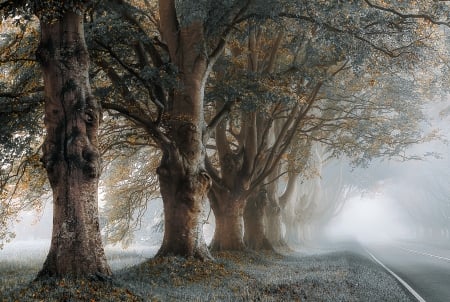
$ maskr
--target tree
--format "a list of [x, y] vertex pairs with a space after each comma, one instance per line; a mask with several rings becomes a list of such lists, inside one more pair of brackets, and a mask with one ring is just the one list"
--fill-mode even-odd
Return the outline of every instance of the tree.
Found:
[[355, 184], [349, 183], [349, 179], [356, 177], [348, 173], [344, 174], [344, 169], [349, 168], [345, 158], [341, 158], [337, 160], [326, 156], [325, 148], [316, 142], [312, 148], [313, 154], [312, 158], [308, 160], [311, 172], [307, 175], [303, 174], [299, 175], [290, 175], [287, 186], [291, 186], [292, 196], [282, 205], [285, 205], [281, 208], [282, 220], [285, 226], [285, 236], [283, 239], [290, 245], [296, 245], [303, 244], [310, 240], [315, 240], [321, 233], [321, 229], [330, 219], [339, 214], [346, 202], [357, 190]]
[[44, 80], [46, 137], [43, 144], [43, 153], [42, 160], [53, 192], [54, 214], [52, 240], [49, 253], [37, 278], [44, 278], [54, 276], [95, 276], [102, 278], [111, 274], [102, 246], [98, 218], [98, 204], [97, 199], [100, 168], [97, 131], [102, 115], [101, 108], [97, 100], [92, 96], [89, 80], [89, 57], [84, 37], [83, 17], [82, 13], [85, 9], [85, 3], [79, 2], [69, 6], [62, 1], [46, 3], [29, 3], [22, 1], [16, 3], [4, 2], [1, 8], [9, 14], [16, 14], [18, 8], [22, 8], [24, 13], [29, 17], [30, 9], [40, 20], [40, 43], [35, 55], [40, 63]]
[[[4, 242], [8, 242], [14, 234], [9, 231], [10, 226], [17, 218], [20, 211], [33, 207], [39, 207], [41, 203], [41, 195], [45, 193], [44, 177], [40, 177], [39, 167], [40, 167], [38, 150], [42, 142], [41, 137], [43, 133], [42, 113], [43, 97], [42, 98], [39, 68], [33, 65], [33, 51], [37, 46], [37, 40], [33, 36], [37, 29], [33, 22], [29, 21], [17, 27], [12, 20], [4, 20], [0, 25], [1, 36], [0, 67], [0, 119], [1, 123], [0, 144], [0, 240], [0, 249]], [[27, 191], [28, 186], [35, 188]], [[22, 48], [21, 45], [27, 45], [27, 48]], [[20, 202], [17, 198], [21, 195]]]
[[[171, 205], [184, 214], [166, 213], [170, 220], [165, 223], [171, 225], [175, 217], [193, 218], [189, 221], [177, 221], [176, 226], [166, 227], [167, 237], [160, 254], [172, 253], [208, 257], [200, 233], [198, 213], [210, 179], [202, 166], [202, 154], [207, 137], [229, 109], [229, 102], [217, 110], [217, 115], [212, 115], [208, 127], [204, 122], [202, 94], [212, 67], [224, 48], [234, 26], [250, 18], [259, 21], [272, 17], [278, 22], [282, 19], [294, 20], [299, 26], [285, 26], [291, 33], [290, 52], [299, 55], [293, 67], [286, 63], [278, 70], [290, 72], [292, 76], [287, 85], [301, 83], [289, 93], [298, 93], [300, 100], [313, 91], [317, 84], [327, 78], [327, 70], [322, 63], [329, 67], [349, 57], [356, 77], [363, 77], [371, 65], [362, 63], [366, 57], [368, 44], [374, 51], [370, 53], [381, 58], [371, 61], [373, 67], [406, 65], [405, 57], [416, 60], [427, 32], [420, 29], [420, 22], [405, 22], [403, 17], [388, 11], [370, 6], [364, 2], [332, 3], [325, 1], [312, 2], [305, 1], [278, 3], [275, 10], [272, 2], [242, 3], [238, 1], [219, 4], [207, 1], [201, 3], [185, 2], [156, 3], [151, 1], [133, 2], [137, 6], [132, 6], [123, 1], [112, 1], [105, 7], [97, 6], [98, 14], [93, 13], [90, 17], [88, 40], [95, 65], [92, 72], [95, 82], [95, 92], [102, 100], [105, 109], [117, 111], [148, 133], [164, 154], [160, 171], [180, 181], [168, 183], [168, 177], [160, 176], [165, 186], [167, 212], [174, 211]], [[237, 82], [254, 83], [263, 78], [250, 75], [238, 78], [228, 89], [229, 94]], [[267, 86], [259, 96], [271, 88], [284, 86], [268, 77], [262, 81]], [[353, 152], [358, 145], [340, 135], [341, 144]], [[311, 115], [309, 119], [319, 125], [331, 125], [326, 118], [314, 119]], [[275, 163], [282, 148], [274, 152], [268, 168], [276, 167]], [[335, 123], [324, 131], [331, 133], [339, 126], [350, 127], [344, 123]], [[183, 197], [175, 203], [173, 193], [178, 190]], [[271, 169], [267, 169], [258, 180], [262, 184]], [[187, 233], [186, 240], [175, 241], [173, 236], [182, 238]], [[187, 40], [199, 46], [187, 48]], [[366, 125], [357, 129], [361, 132], [370, 129]], [[269, 148], [264, 151], [266, 155], [275, 150]], [[195, 200], [193, 204], [178, 201]], [[365, 82], [369, 83], [374, 79], [369, 76]], [[257, 114], [250, 114], [252, 123]], [[329, 20], [330, 15], [337, 16], [334, 20]], [[261, 129], [271, 129], [260, 124]], [[346, 110], [337, 106], [334, 110]], [[424, 17], [412, 19], [423, 21]], [[272, 118], [269, 113], [268, 126]], [[378, 56], [385, 54], [389, 59]], [[276, 117], [275, 111], [268, 111]], [[190, 183], [192, 187], [182, 186]], [[321, 135], [317, 140], [324, 140]], [[194, 106], [187, 105], [191, 101]]]
[[[242, 217], [247, 199], [263, 181], [270, 183], [286, 171], [276, 169], [293, 139], [289, 136], [297, 132], [296, 140], [322, 141], [333, 151], [333, 157], [345, 154], [353, 159], [355, 164], [365, 165], [370, 159], [380, 156], [400, 156], [406, 146], [425, 140], [417, 131], [418, 124], [408, 124], [404, 121], [418, 121], [424, 117], [413, 115], [419, 107], [419, 88], [415, 81], [400, 75], [406, 70], [415, 70], [410, 61], [428, 59], [432, 39], [427, 40], [434, 32], [420, 21], [411, 23], [398, 19], [390, 13], [363, 3], [353, 2], [343, 4], [322, 2], [308, 3], [299, 1], [291, 6], [286, 5], [279, 16], [287, 20], [283, 25], [287, 40], [281, 47], [277, 35], [267, 44], [264, 28], [273, 29], [270, 25], [262, 23], [250, 26], [246, 36], [239, 41], [248, 41], [248, 49], [244, 52], [235, 43], [229, 47], [230, 58], [225, 65], [231, 66], [226, 73], [221, 68], [217, 73], [214, 95], [226, 100], [238, 98], [252, 108], [242, 114], [245, 118], [223, 121], [215, 131], [217, 155], [210, 160], [211, 164], [207, 166], [213, 180], [213, 189], [210, 198], [218, 224], [212, 245], [213, 249], [243, 249]], [[262, 218], [262, 208], [270, 202], [273, 213], [279, 215], [276, 187], [272, 185], [267, 194], [258, 194], [260, 202], [252, 201], [247, 217], [253, 219], [249, 226], [256, 231], [246, 238], [261, 238], [262, 223], [253, 220]], [[276, 143], [271, 145], [267, 135], [281, 114], [289, 116], [276, 133]], [[292, 100], [290, 106], [282, 105], [280, 99], [288, 93], [278, 91], [280, 87], [286, 87], [296, 94], [299, 100]], [[252, 85], [253, 93], [258, 89], [265, 91], [252, 102], [245, 85]], [[279, 64], [271, 78], [264, 74], [273, 63]], [[283, 48], [284, 60], [277, 61], [277, 48]], [[249, 64], [235, 63], [240, 52]], [[389, 81], [398, 91], [387, 90]], [[344, 74], [347, 78], [332, 79], [337, 75]], [[423, 79], [420, 85], [426, 88], [427, 80]], [[339, 16], [330, 21], [329, 15]], [[390, 79], [383, 73], [394, 74]], [[212, 164], [220, 167], [215, 172]], [[396, 105], [390, 99], [397, 99]], [[246, 72], [238, 71], [247, 68]]]
[[[292, 140], [295, 129], [310, 109], [322, 84], [320, 79], [304, 87], [305, 91], [296, 91], [290, 88], [290, 75], [276, 72], [274, 66], [281, 69], [276, 63], [282, 47], [283, 34], [273, 34], [275, 30], [280, 28], [275, 24], [257, 19], [247, 22], [247, 33], [237, 37], [229, 47], [229, 54], [218, 69], [212, 88], [211, 97], [228, 102], [239, 99], [240, 112], [231, 115], [229, 119], [220, 123], [215, 132], [215, 147], [217, 154], [209, 159], [207, 167], [213, 179], [213, 186], [210, 196], [211, 205], [216, 219], [216, 228], [211, 248], [218, 250], [241, 250], [245, 248], [244, 238], [248, 246], [258, 249], [262, 247], [271, 248], [264, 234], [262, 220], [266, 199], [262, 185], [277, 167]], [[275, 139], [272, 130], [274, 122], [283, 119], [280, 129]]]
[[[99, 77], [106, 77], [114, 87], [105, 88], [102, 93], [115, 102], [105, 101], [103, 107], [118, 111], [149, 133], [163, 151], [163, 161], [181, 157], [169, 154], [176, 152], [167, 147], [172, 141], [179, 149], [180, 139], [172, 132], [183, 123], [171, 121], [175, 112], [179, 114], [182, 110], [175, 109], [174, 104], [182, 104], [177, 95], [188, 92], [184, 90], [191, 79], [182, 78], [192, 76], [181, 72], [185, 67], [180, 59], [175, 57], [174, 45], [179, 46], [183, 39], [182, 31], [172, 30], [181, 24], [185, 17], [190, 15], [192, 20], [202, 21], [197, 31], [199, 35], [198, 41], [206, 40], [206, 53], [213, 56], [210, 62], [214, 63], [224, 46], [223, 38], [229, 35], [232, 24], [242, 22], [249, 16], [261, 19], [276, 16], [298, 21], [300, 25], [306, 28], [304, 36], [309, 43], [297, 43], [308, 55], [303, 55], [300, 75], [309, 85], [310, 92], [314, 91], [314, 85], [327, 75], [321, 63], [325, 62], [328, 67], [343, 59], [343, 53], [354, 59], [353, 69], [361, 68], [362, 55], [360, 51], [369, 45], [376, 51], [392, 58], [389, 64], [403, 62], [398, 57], [409, 44], [411, 52], [403, 52], [411, 56], [415, 55], [419, 45], [414, 44], [414, 26], [398, 26], [394, 32], [388, 30], [390, 26], [394, 26], [395, 20], [382, 12], [370, 15], [375, 11], [363, 4], [353, 3], [343, 6], [336, 5], [311, 4], [299, 2], [294, 5], [283, 4], [279, 6], [283, 12], [274, 9], [268, 14], [269, 4], [265, 9], [254, 4], [246, 17], [245, 12], [246, 7], [232, 4], [224, 4], [217, 6], [209, 4], [202, 8], [187, 2], [178, 7], [172, 4], [168, 7], [164, 6], [164, 12], [154, 3], [148, 2], [138, 6], [145, 9], [127, 6], [125, 2], [117, 1], [115, 10], [119, 20], [126, 20], [134, 34], [127, 32], [127, 36], [140, 38], [123, 44], [117, 38], [106, 35], [105, 26], [93, 26], [93, 30], [98, 32], [97, 38], [93, 38], [92, 47], [99, 54], [92, 57], [102, 71], [98, 73]], [[101, 17], [95, 22], [107, 24], [120, 35], [124, 35], [124, 27], [110, 16], [105, 18]], [[330, 12], [339, 12], [340, 19], [333, 24], [326, 19]], [[211, 118], [212, 123], [202, 134], [208, 134], [221, 118]], [[165, 241], [161, 254], [166, 250], [179, 250]], [[348, 24], [348, 17], [359, 10], [363, 11]], [[215, 116], [220, 117], [227, 108], [219, 106]], [[371, 21], [380, 28], [363, 29]], [[391, 37], [394, 33], [398, 37], [408, 38], [401, 43]], [[197, 115], [199, 111], [191, 111], [185, 118], [197, 120], [189, 115]], [[360, 15], [369, 15], [368, 20], [358, 21]], [[196, 230], [200, 219], [196, 218], [192, 225]], [[195, 155], [202, 150], [191, 146]], [[205, 75], [209, 73], [211, 65], [208, 61]], [[387, 60], [383, 58], [376, 65], [386, 64]], [[160, 20], [152, 11], [160, 10]], [[176, 82], [171, 81], [171, 76], [179, 77]], [[205, 58], [198, 58], [197, 63], [205, 62]], [[196, 129], [193, 134], [199, 140], [199, 134]], [[144, 89], [136, 89], [137, 82]], [[308, 14], [295, 14], [301, 12], [312, 11]], [[171, 231], [166, 224], [166, 231], [168, 235]], [[318, 48], [323, 50], [311, 56]], [[174, 179], [184, 179], [174, 174]], [[215, 175], [208, 168], [213, 180]], [[257, 182], [261, 182], [266, 178], [260, 177]], [[236, 13], [241, 13], [241, 18], [237, 17]], [[177, 48], [178, 52], [183, 52], [182, 48]], [[294, 66], [294, 76], [298, 66]], [[189, 55], [195, 55], [191, 49]], [[271, 162], [267, 167], [274, 167]], [[163, 164], [161, 171], [166, 169]], [[126, 58], [123, 53], [129, 54]], [[266, 169], [265, 174], [271, 169]]]
[[[205, 150], [204, 146], [212, 130], [229, 110], [229, 105], [224, 106], [207, 126], [205, 122], [203, 98], [206, 83], [213, 66], [225, 47], [227, 38], [233, 30], [233, 26], [246, 18], [246, 13], [255, 6], [249, 2], [235, 1], [224, 3], [205, 2], [200, 4], [196, 2], [159, 1], [158, 5], [150, 2], [142, 3], [143, 10], [121, 1], [117, 1], [115, 10], [132, 28], [139, 40], [121, 44], [114, 40], [118, 37], [99, 35], [92, 42], [96, 49], [93, 55], [94, 60], [102, 72], [98, 77], [104, 77], [113, 84], [112, 89], [105, 89], [106, 99], [113, 95], [120, 96], [114, 102], [107, 100], [103, 102], [104, 108], [117, 111], [147, 132], [161, 151], [162, 159], [157, 171], [164, 205], [165, 226], [163, 244], [157, 256], [172, 254], [202, 258], [211, 258], [202, 234], [203, 213], [207, 193], [211, 184], [211, 179], [204, 166]], [[130, 50], [135, 56], [124, 57], [120, 54], [124, 48]], [[124, 30], [123, 23], [111, 22], [112, 27], [116, 25], [119, 33]], [[142, 85], [143, 89], [136, 89], [135, 83]], [[159, 13], [159, 20], [155, 13], [156, 9]], [[109, 57], [106, 61], [105, 52]], [[99, 19], [95, 22], [105, 22]]]

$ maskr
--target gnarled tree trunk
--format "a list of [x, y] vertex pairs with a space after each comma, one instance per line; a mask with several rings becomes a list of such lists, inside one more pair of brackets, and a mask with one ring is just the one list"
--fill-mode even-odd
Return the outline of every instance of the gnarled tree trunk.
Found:
[[111, 274], [103, 249], [99, 227], [98, 210], [98, 182], [100, 171], [100, 162], [98, 149], [97, 132], [101, 117], [101, 109], [99, 104], [91, 95], [88, 72], [89, 58], [84, 38], [83, 17], [71, 12], [67, 12], [59, 19], [49, 23], [41, 20], [41, 41], [37, 54], [42, 67], [45, 90], [45, 123], [47, 134], [43, 147], [42, 161], [47, 172], [53, 192], [53, 228], [50, 250], [38, 278], [53, 276], [97, 276], [101, 278]]
[[178, 22], [174, 1], [166, 0], [159, 2], [162, 35], [169, 51], [171, 62], [178, 67], [179, 75], [179, 88], [175, 89], [171, 103], [168, 107], [166, 123], [168, 127], [168, 137], [170, 141], [163, 144], [163, 157], [157, 171], [164, 205], [165, 228], [163, 242], [157, 256], [177, 255], [185, 257], [194, 257], [202, 259], [212, 258], [208, 249], [202, 233], [203, 215], [207, 194], [211, 185], [211, 179], [204, 169], [205, 148], [202, 139], [204, 125], [203, 114], [203, 99], [205, 82], [208, 75], [208, 62], [204, 52], [206, 48], [202, 20], [191, 20], [182, 26]]
[[[163, 198], [164, 210], [164, 236], [162, 245], [157, 254], [157, 257], [172, 255], [179, 255], [185, 257], [194, 257], [200, 259], [212, 259], [203, 236], [203, 217], [207, 193], [211, 184], [210, 176], [202, 169], [201, 163], [195, 161], [191, 166], [185, 156], [181, 155], [179, 148], [174, 148], [170, 150], [166, 150], [160, 165], [157, 171], [159, 178], [161, 193]], [[193, 125], [189, 126], [178, 126], [181, 141], [183, 136], [190, 136], [195, 129]]]

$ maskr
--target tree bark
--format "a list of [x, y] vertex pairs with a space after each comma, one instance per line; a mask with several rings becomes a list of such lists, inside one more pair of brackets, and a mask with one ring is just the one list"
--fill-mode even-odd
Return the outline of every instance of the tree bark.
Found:
[[213, 189], [210, 193], [210, 204], [215, 216], [216, 225], [214, 235], [210, 247], [212, 251], [244, 250], [245, 248], [243, 237], [244, 233], [244, 227], [243, 216], [245, 204], [245, 200], [242, 200], [233, 195], [228, 192], [223, 192], [219, 193]]
[[157, 257], [172, 255], [177, 255], [185, 257], [194, 257], [200, 259], [212, 259], [203, 236], [203, 219], [206, 199], [205, 198], [211, 184], [210, 178], [204, 171], [196, 169], [198, 166], [186, 167], [183, 156], [179, 154], [179, 150], [175, 148], [165, 154], [160, 166], [157, 171], [159, 177], [161, 193], [163, 198], [164, 210], [164, 232], [163, 243], [157, 254]]
[[171, 62], [177, 65], [179, 73], [179, 88], [175, 89], [172, 101], [168, 108], [166, 123], [170, 142], [162, 145], [163, 156], [159, 167], [157, 171], [164, 205], [165, 228], [163, 242], [157, 256], [177, 255], [185, 257], [195, 257], [201, 259], [212, 259], [203, 236], [202, 228], [206, 197], [211, 185], [211, 179], [204, 167], [205, 148], [202, 141], [202, 137], [204, 125], [203, 114], [203, 99], [205, 82], [209, 72], [208, 68], [207, 59], [204, 53], [205, 44], [202, 21], [194, 21], [178, 29], [174, 1], [159, 1], [162, 30], [162, 35], [169, 48]]
[[258, 193], [248, 199], [244, 214], [244, 221], [245, 227], [244, 240], [247, 248], [254, 250], [273, 250], [272, 244], [270, 243], [265, 234], [266, 230], [264, 221], [265, 211], [268, 202], [266, 193], [263, 189]]
[[101, 117], [101, 109], [99, 104], [92, 96], [89, 81], [89, 58], [84, 36], [83, 17], [71, 12], [66, 12], [60, 19], [49, 23], [41, 20], [41, 41], [37, 54], [42, 67], [45, 91], [45, 125], [47, 133], [43, 146], [43, 161], [53, 192], [53, 228], [50, 250], [38, 278], [56, 276], [95, 276], [102, 278], [111, 274], [104, 252], [99, 228], [98, 207], [98, 181], [100, 173], [100, 163], [97, 132]]

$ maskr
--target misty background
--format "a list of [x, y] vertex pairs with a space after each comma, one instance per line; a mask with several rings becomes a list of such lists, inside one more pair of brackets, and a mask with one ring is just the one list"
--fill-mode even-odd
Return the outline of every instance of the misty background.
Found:
[[[411, 240], [423, 242], [450, 242], [450, 143], [450, 97], [444, 96], [440, 100], [429, 102], [426, 109], [430, 121], [422, 126], [425, 132], [438, 131], [440, 139], [414, 146], [405, 156], [421, 156], [419, 160], [396, 161], [392, 160], [372, 161], [367, 168], [353, 168], [342, 159], [335, 159], [324, 166], [320, 178], [322, 182], [336, 177], [336, 169], [340, 169], [345, 185], [352, 188], [352, 194], [348, 194], [337, 212], [325, 221], [320, 221], [320, 228], [315, 228], [315, 233], [303, 238], [303, 245], [313, 245], [318, 241], [339, 241], [356, 240], [363, 243], [383, 243], [398, 240]], [[5, 246], [4, 253], [12, 252], [17, 244], [39, 246], [46, 251], [50, 243], [52, 227], [52, 209], [51, 198], [48, 199], [42, 212], [24, 211], [12, 229], [17, 234], [13, 241]], [[162, 216], [162, 200], [154, 200], [149, 203], [141, 228], [136, 232], [133, 245], [153, 247], [156, 251], [162, 240], [161, 220]], [[214, 231], [213, 213], [208, 213], [208, 222], [204, 226], [205, 238], [209, 243]], [[100, 207], [105, 203], [100, 193]]]

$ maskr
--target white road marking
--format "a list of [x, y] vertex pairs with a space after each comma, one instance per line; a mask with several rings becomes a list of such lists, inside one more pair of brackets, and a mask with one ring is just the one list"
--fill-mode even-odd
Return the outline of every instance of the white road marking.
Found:
[[398, 247], [401, 249], [407, 251], [411, 253], [413, 253], [426, 256], [433, 257], [442, 260], [450, 262], [450, 258], [449, 258], [438, 256], [431, 254], [423, 252], [421, 252], [405, 248], [401, 247]]
[[419, 302], [426, 302], [414, 289], [396, 274], [391, 270], [387, 267], [371, 253], [366, 249], [366, 251], [373, 259], [399, 281]]

